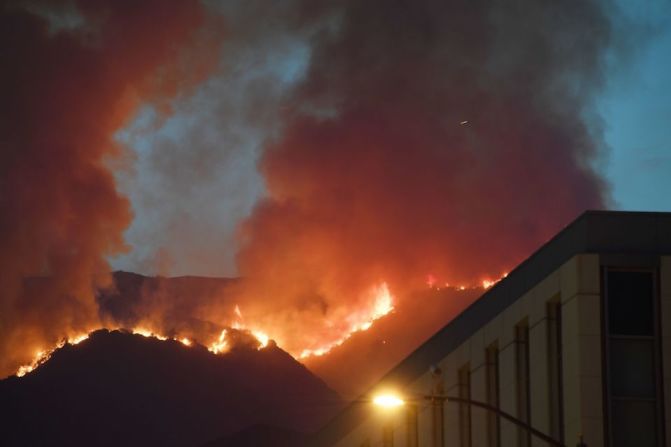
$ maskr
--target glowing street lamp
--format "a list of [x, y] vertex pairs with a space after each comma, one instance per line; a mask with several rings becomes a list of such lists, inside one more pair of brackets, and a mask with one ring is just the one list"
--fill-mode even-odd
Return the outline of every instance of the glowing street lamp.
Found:
[[394, 408], [399, 407], [405, 405], [405, 401], [400, 397], [396, 395], [392, 394], [381, 394], [373, 397], [373, 404], [380, 407], [387, 408]]

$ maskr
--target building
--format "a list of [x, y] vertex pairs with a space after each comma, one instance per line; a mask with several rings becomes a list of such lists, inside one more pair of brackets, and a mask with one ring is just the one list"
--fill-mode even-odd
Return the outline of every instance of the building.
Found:
[[[482, 402], [511, 415], [564, 444], [574, 446], [582, 434], [586, 446], [671, 446], [671, 435], [665, 431], [671, 411], [671, 213], [589, 212], [579, 217], [392, 370], [367, 395], [344, 410], [314, 437], [314, 446], [525, 446], [544, 446], [548, 444], [491, 411], [471, 405], [443, 399], [446, 395]], [[395, 409], [377, 409], [369, 403], [372, 394], [391, 389], [405, 397], [409, 404]]]

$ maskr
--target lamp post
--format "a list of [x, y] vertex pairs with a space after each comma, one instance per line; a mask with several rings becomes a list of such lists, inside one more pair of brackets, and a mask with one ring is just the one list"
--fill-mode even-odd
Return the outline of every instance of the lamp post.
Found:
[[[487, 403], [459, 397], [455, 396], [439, 395], [434, 394], [418, 396], [420, 398], [435, 403], [439, 402], [442, 407], [444, 401], [451, 402], [469, 405], [469, 406], [481, 408], [487, 411], [492, 412], [527, 431], [532, 435], [552, 446], [559, 447], [566, 447], [563, 443], [534, 428], [526, 422]], [[378, 406], [388, 408], [396, 408], [405, 405], [406, 401], [402, 397], [392, 394], [384, 394], [376, 396], [373, 400], [373, 403]], [[587, 447], [583, 441], [581, 436], [577, 447]], [[441, 427], [436, 430], [442, 433], [442, 420]], [[434, 441], [438, 446], [437, 441], [434, 436]]]

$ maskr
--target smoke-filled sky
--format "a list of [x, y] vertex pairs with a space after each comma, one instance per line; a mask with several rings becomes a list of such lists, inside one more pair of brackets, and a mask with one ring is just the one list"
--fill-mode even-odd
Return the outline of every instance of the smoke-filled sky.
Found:
[[[119, 189], [132, 201], [134, 220], [125, 235], [133, 250], [113, 260], [114, 268], [150, 273], [234, 276], [239, 273], [235, 260], [238, 227], [267, 190], [257, 164], [270, 136], [278, 134], [284, 124], [282, 112], [293, 92], [304, 81], [314, 47], [311, 31], [289, 22], [295, 2], [272, 8], [265, 4], [229, 1], [217, 4], [215, 8], [226, 16], [230, 32], [220, 56], [218, 69], [193, 95], [181, 96], [175, 100], [175, 112], [168, 120], [154, 123], [151, 109], [145, 109], [116, 136], [134, 151], [136, 159], [124, 170], [116, 171]], [[602, 189], [610, 208], [634, 210], [671, 210], [669, 199], [671, 163], [667, 124], [671, 118], [667, 85], [671, 75], [671, 6], [664, 0], [656, 0], [642, 3], [621, 0], [615, 3], [601, 2], [616, 24], [604, 46], [599, 75], [604, 78], [593, 89], [585, 105], [593, 108], [585, 113], [594, 132], [602, 133], [596, 157], [589, 162], [605, 184]], [[317, 20], [312, 27], [330, 26]]]
[[[114, 134], [129, 123], [142, 103], [148, 102], [163, 110], [169, 108], [169, 100], [178, 92], [188, 92], [204, 80], [211, 55], [218, 53], [219, 39], [216, 23], [197, 2], [176, 2], [168, 6], [162, 1], [89, 0], [80, 2], [3, 2], [0, 6], [0, 52], [3, 65], [0, 75], [0, 145], [0, 240], [3, 248], [0, 257], [0, 375], [17, 363], [33, 357], [35, 352], [63, 337], [99, 327], [98, 310], [94, 297], [96, 289], [109, 283], [110, 267], [106, 259], [124, 250], [123, 233], [132, 220], [128, 199], [118, 191], [109, 160], [118, 158], [123, 149], [114, 140]], [[194, 46], [194, 51], [184, 51], [185, 46]]]
[[[243, 276], [234, 293], [247, 315], [292, 352], [311, 349], [375, 314], [380, 295], [403, 297], [424, 284], [428, 275], [440, 282], [474, 284], [507, 271], [587, 208], [669, 209], [668, 92], [671, 9], [665, 0], [647, 1], [643, 6], [616, 0], [553, 1], [389, 0], [286, 1], [12, 0], [0, 5], [1, 91], [1, 199], [0, 355], [10, 364], [26, 356], [8, 349], [19, 341], [34, 346], [101, 325], [94, 291], [108, 283], [112, 268], [164, 275]], [[226, 325], [231, 306], [215, 300], [197, 304], [189, 317]]]

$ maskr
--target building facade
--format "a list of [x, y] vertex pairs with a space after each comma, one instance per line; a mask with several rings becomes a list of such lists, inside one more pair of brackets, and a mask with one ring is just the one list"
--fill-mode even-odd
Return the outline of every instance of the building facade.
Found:
[[[587, 446], [638, 447], [671, 446], [671, 435], [665, 431], [671, 411], [671, 213], [586, 212], [546, 244], [391, 371], [367, 395], [353, 403], [314, 437], [313, 446], [390, 446], [399, 447], [450, 446], [471, 447], [544, 446], [549, 444], [493, 411], [457, 400], [472, 401], [501, 410], [564, 445], [575, 446], [581, 436]], [[369, 404], [373, 394], [390, 391], [404, 397], [406, 406], [381, 409]]]

